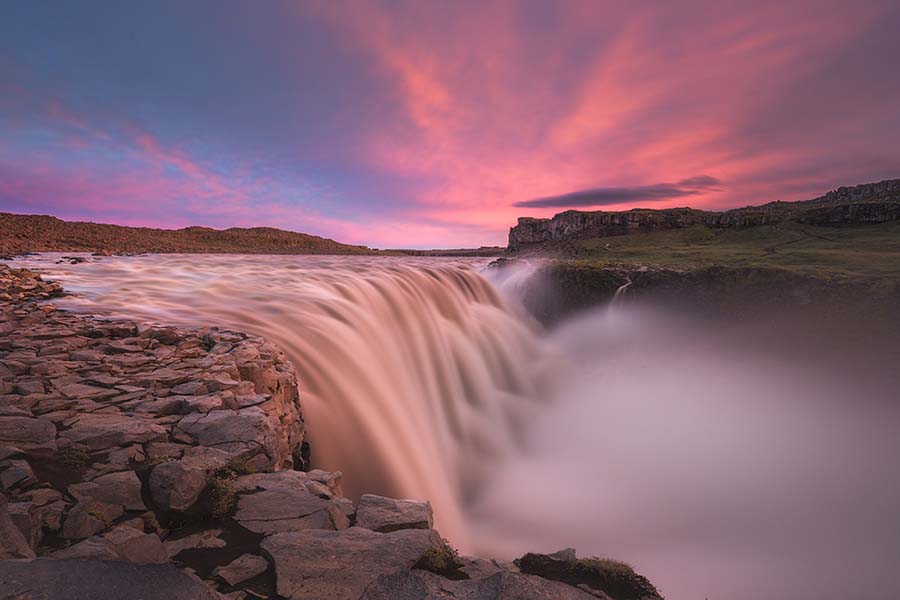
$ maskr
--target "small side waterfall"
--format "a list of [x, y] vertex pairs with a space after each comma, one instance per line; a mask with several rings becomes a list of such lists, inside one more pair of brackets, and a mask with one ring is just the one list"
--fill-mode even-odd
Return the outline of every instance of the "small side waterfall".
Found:
[[633, 282], [627, 274], [625, 276], [627, 280], [625, 284], [621, 285], [616, 291], [610, 303], [610, 307], [612, 308], [621, 306], [624, 302], [627, 292], [628, 288], [632, 285]]

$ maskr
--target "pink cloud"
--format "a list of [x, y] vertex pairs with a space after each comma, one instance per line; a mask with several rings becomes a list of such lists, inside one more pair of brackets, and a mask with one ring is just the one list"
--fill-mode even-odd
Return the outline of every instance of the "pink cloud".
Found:
[[[810, 163], [827, 158], [820, 125], [795, 132], [790, 121], [783, 123], [790, 135], [752, 148], [740, 138], [755, 117], [790, 93], [791, 84], [812, 74], [827, 57], [842, 52], [879, 19], [882, 7], [808, 2], [789, 5], [745, 5], [740, 11], [691, 9], [586, 3], [566, 4], [551, 44], [534, 53], [535, 40], [515, 28], [522, 4], [492, 5], [471, 18], [470, 7], [436, 9], [414, 2], [390, 12], [370, 3], [348, 12], [331, 3], [319, 5], [315, 14], [330, 23], [345, 42], [372, 59], [405, 107], [412, 135], [392, 135], [389, 128], [374, 131], [367, 144], [374, 165], [401, 176], [432, 176], [435, 183], [421, 193], [419, 208], [409, 214], [463, 226], [480, 226], [492, 232], [490, 242], [502, 243], [506, 229], [523, 210], [510, 205], [517, 201], [602, 186], [640, 186], [710, 173], [726, 183], [725, 189], [690, 198], [692, 205], [718, 207], [770, 200], [789, 190], [795, 198], [827, 191], [832, 177], [753, 182], [776, 165]], [[568, 41], [582, 39], [603, 30], [586, 65], [570, 65]], [[870, 127], [867, 118], [847, 118], [856, 130]], [[549, 215], [559, 209], [534, 209], [528, 214]], [[654, 206], [684, 205], [681, 197]], [[554, 88], [562, 80], [573, 82], [568, 89]], [[633, 202], [609, 209], [633, 207]]]

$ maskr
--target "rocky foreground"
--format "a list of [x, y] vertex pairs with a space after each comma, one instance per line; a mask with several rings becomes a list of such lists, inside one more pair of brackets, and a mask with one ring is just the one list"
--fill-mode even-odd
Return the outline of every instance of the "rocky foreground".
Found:
[[58, 310], [48, 301], [63, 291], [31, 272], [0, 267], [0, 598], [130, 598], [157, 599], [274, 598], [307, 599], [496, 599], [529, 598], [630, 600], [660, 598], [654, 587], [624, 564], [609, 560], [577, 559], [571, 549], [551, 555], [528, 554], [514, 563], [460, 557], [433, 528], [430, 503], [365, 495], [356, 503], [342, 496], [341, 474], [310, 469], [296, 375], [277, 348], [259, 338], [214, 328], [187, 329], [99, 319]]

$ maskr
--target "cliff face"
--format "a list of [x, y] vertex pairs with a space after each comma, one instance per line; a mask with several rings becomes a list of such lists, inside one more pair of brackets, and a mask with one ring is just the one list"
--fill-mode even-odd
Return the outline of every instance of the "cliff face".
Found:
[[517, 250], [537, 244], [571, 239], [603, 237], [686, 227], [700, 224], [713, 228], [738, 228], [774, 224], [787, 220], [816, 225], [836, 225], [856, 223], [879, 223], [900, 219], [900, 178], [851, 187], [843, 187], [815, 199], [798, 202], [774, 202], [763, 205], [716, 212], [682, 208], [657, 210], [640, 209], [618, 212], [596, 211], [587, 212], [572, 210], [560, 213], [549, 219], [522, 217], [509, 233], [509, 250]]

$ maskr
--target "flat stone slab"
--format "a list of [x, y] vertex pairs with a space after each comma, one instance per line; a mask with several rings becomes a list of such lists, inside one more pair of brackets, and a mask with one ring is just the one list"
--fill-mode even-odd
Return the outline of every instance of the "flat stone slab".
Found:
[[559, 582], [513, 572], [502, 571], [482, 579], [451, 581], [428, 571], [415, 570], [392, 573], [380, 577], [371, 585], [358, 600], [522, 600], [526, 599], [571, 600], [611, 600], [608, 595], [593, 595], [574, 587]]
[[357, 600], [366, 588], [381, 575], [410, 569], [429, 548], [439, 548], [442, 542], [439, 534], [433, 530], [405, 530], [388, 533], [379, 533], [356, 526], [342, 531], [308, 530], [275, 534], [262, 541], [261, 548], [274, 562], [279, 596], [293, 600]]
[[308, 492], [305, 487], [278, 487], [258, 492], [240, 495], [234, 519], [244, 527], [254, 532], [267, 534], [304, 529], [330, 526], [330, 518], [328, 511], [331, 503]]
[[75, 484], [68, 488], [69, 493], [77, 500], [93, 499], [108, 503], [121, 505], [127, 510], [139, 511], [146, 510], [141, 494], [141, 482], [134, 471], [120, 471], [98, 477], [92, 481]]
[[81, 560], [58, 560], [42, 558], [27, 560], [0, 560], [0, 588], [4, 597], [55, 600], [85, 600], [139, 598], [143, 600], [222, 600], [222, 596], [211, 590], [198, 579], [193, 578], [183, 571], [169, 564], [137, 564], [115, 561]]
[[235, 586], [240, 583], [264, 573], [268, 568], [268, 561], [259, 556], [250, 554], [244, 554], [227, 565], [217, 568], [213, 571], [213, 575], [220, 578], [231, 586]]
[[56, 436], [56, 427], [50, 419], [15, 416], [0, 417], [0, 445], [16, 447], [25, 450], [45, 446], [52, 442]]
[[393, 499], [371, 494], [364, 494], [360, 499], [357, 510], [356, 525], [362, 527], [383, 533], [405, 529], [430, 529], [433, 524], [433, 511], [429, 501], [401, 500]]

